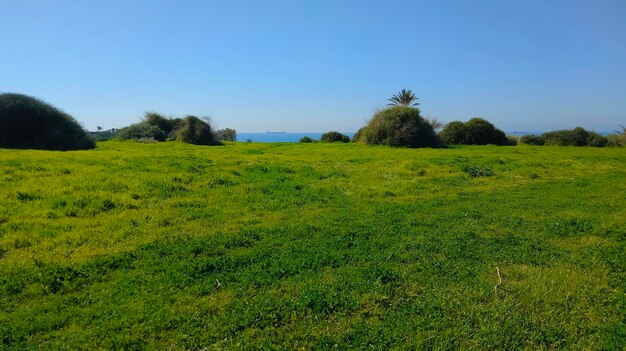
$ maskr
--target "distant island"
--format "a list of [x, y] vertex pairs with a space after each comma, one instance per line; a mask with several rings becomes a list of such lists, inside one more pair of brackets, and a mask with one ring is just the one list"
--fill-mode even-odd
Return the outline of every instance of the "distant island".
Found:
[[268, 131], [265, 133], [270, 134], [284, 134], [287, 132], [281, 131]]

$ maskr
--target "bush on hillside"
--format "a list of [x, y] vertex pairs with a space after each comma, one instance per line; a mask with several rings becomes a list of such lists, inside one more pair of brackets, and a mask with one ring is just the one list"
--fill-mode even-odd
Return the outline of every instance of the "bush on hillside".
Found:
[[350, 138], [349, 137], [345, 135], [335, 131], [331, 131], [323, 134], [322, 135], [320, 140], [323, 142], [327, 142], [331, 143], [336, 142], [341, 142], [346, 143], [350, 142]]
[[151, 112], [145, 113], [144, 121], [149, 125], [157, 127], [165, 133], [165, 135], [169, 135], [176, 126], [180, 119], [175, 119], [167, 118], [157, 113]]
[[236, 134], [237, 136], [236, 130], [228, 128], [224, 128], [226, 129], [222, 129], [217, 132], [219, 138], [220, 139], [218, 140], [235, 142], [237, 137]]
[[386, 145], [396, 147], [409, 147], [413, 148], [426, 147], [436, 147], [440, 146], [440, 142], [432, 127], [426, 120], [421, 117], [419, 108], [403, 106], [395, 106], [377, 112], [362, 130], [359, 139], [368, 144], [375, 144]]
[[481, 118], [474, 118], [469, 120], [466, 124], [468, 135], [468, 144], [475, 145], [485, 145], [489, 144], [500, 145], [509, 145], [509, 140], [502, 130], [495, 128], [495, 126], [486, 120]]
[[622, 134], [611, 134], [607, 136], [607, 146], [617, 147], [622, 146], [626, 146], [626, 133]]
[[453, 121], [448, 123], [439, 134], [439, 138], [440, 137], [444, 143], [452, 145], [460, 145], [469, 143], [468, 138], [468, 131], [465, 123], [460, 121]]
[[604, 147], [608, 145], [608, 139], [605, 137], [597, 133], [593, 132], [589, 132], [587, 139], [587, 144], [588, 146], [597, 147]]
[[485, 145], [489, 144], [500, 145], [515, 145], [517, 142], [507, 137], [505, 133], [486, 120], [481, 118], [474, 118], [466, 122], [456, 121], [448, 123], [439, 134], [441, 138], [445, 143], [455, 145]]
[[70, 115], [36, 98], [21, 94], [6, 93], [0, 95], [0, 148], [36, 149], [53, 150], [68, 150], [91, 149], [95, 148], [95, 143], [90, 137], [87, 131]]
[[314, 140], [311, 138], [307, 136], [302, 137], [299, 141], [301, 143], [312, 143]]
[[361, 138], [365, 129], [365, 127], [363, 127], [358, 130], [357, 131], [353, 136], [351, 140], [351, 142], [356, 142], [360, 141]]
[[534, 134], [530, 134], [519, 137], [520, 143], [524, 144], [533, 145], [544, 145], [544, 141], [541, 137]]
[[186, 116], [179, 124], [176, 129], [172, 132], [175, 136], [176, 140], [198, 145], [221, 145], [211, 126], [208, 122], [201, 119], [195, 116]]
[[137, 140], [142, 139], [146, 140], [151, 138], [157, 141], [166, 141], [167, 134], [156, 125], [152, 125], [147, 122], [140, 122], [117, 130], [116, 138], [123, 140]]
[[571, 130], [559, 130], [545, 133], [541, 135], [541, 139], [544, 141], [545, 145], [572, 146], [589, 146], [602, 147], [607, 145], [608, 141], [606, 138], [594, 132], [590, 132], [580, 127], [577, 127]]

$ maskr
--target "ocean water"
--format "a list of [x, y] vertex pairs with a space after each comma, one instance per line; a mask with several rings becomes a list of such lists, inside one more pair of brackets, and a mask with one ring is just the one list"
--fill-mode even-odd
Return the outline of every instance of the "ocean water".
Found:
[[[253, 142], [297, 142], [305, 136], [318, 141], [323, 133], [319, 132], [311, 132], [307, 133], [303, 132], [291, 133], [274, 133], [270, 132], [268, 133], [237, 133], [237, 141], [241, 142], [245, 142], [249, 140]], [[343, 133], [351, 138], [355, 133]]]

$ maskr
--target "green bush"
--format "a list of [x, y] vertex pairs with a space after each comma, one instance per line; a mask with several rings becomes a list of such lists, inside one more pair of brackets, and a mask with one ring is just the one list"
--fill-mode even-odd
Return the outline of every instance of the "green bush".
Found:
[[607, 146], [617, 147], [622, 146], [626, 146], [626, 134], [611, 134], [607, 136]]
[[363, 127], [358, 130], [357, 131], [353, 136], [351, 140], [351, 142], [356, 142], [360, 141], [361, 138], [365, 129], [365, 127]]
[[482, 166], [465, 166], [461, 169], [472, 177], [489, 177], [494, 175], [493, 171], [490, 168]]
[[603, 147], [607, 146], [608, 142], [607, 138], [597, 133], [593, 132], [589, 132], [587, 139], [587, 144], [588, 146], [597, 147]]
[[21, 94], [7, 93], [0, 95], [0, 148], [59, 150], [68, 150], [91, 149], [95, 148], [95, 143], [90, 137], [87, 131], [70, 115], [36, 98]]
[[460, 121], [453, 121], [448, 123], [439, 134], [440, 137], [444, 143], [452, 145], [457, 145], [468, 144], [467, 138], [468, 132], [467, 128], [465, 123]]
[[349, 137], [345, 135], [335, 131], [333, 131], [322, 134], [321, 139], [322, 142], [327, 142], [331, 143], [336, 142], [341, 142], [346, 143], [350, 142], [350, 138]]
[[299, 141], [301, 143], [312, 143], [313, 141], [313, 139], [307, 136], [302, 137]]
[[230, 128], [226, 128], [218, 131], [217, 133], [220, 139], [218, 140], [235, 142], [237, 138], [236, 135], [237, 135], [236, 130]]
[[195, 116], [186, 116], [179, 124], [173, 132], [177, 140], [198, 145], [220, 145], [220, 142], [213, 131], [213, 129], [209, 123]]
[[519, 140], [519, 138], [515, 136], [509, 135], [506, 136], [507, 140], [507, 144], [505, 145], [511, 146], [515, 146], [518, 144]]
[[545, 133], [540, 136], [544, 141], [546, 145], [573, 146], [589, 146], [602, 147], [607, 145], [608, 141], [606, 138], [594, 132], [590, 132], [580, 127], [577, 127], [571, 130], [559, 130]]
[[419, 109], [413, 107], [401, 106], [395, 106], [377, 112], [362, 130], [360, 137], [366, 144], [375, 144], [386, 145], [396, 147], [409, 147], [413, 148], [424, 147], [436, 147], [440, 146], [440, 142], [432, 127], [426, 120], [421, 117]]
[[169, 135], [176, 126], [180, 119], [175, 119], [167, 118], [157, 113], [149, 112], [145, 114], [144, 120], [148, 125], [155, 126], [162, 130], [166, 134], [164, 135]]
[[520, 143], [524, 144], [533, 145], [544, 145], [544, 141], [541, 137], [534, 134], [530, 134], [519, 137]]
[[515, 145], [516, 142], [511, 141], [502, 130], [495, 128], [495, 126], [486, 120], [481, 118], [473, 118], [467, 122], [455, 121], [448, 123], [439, 134], [441, 138], [446, 144], [459, 145], [485, 145], [489, 144], [500, 145]]
[[140, 123], [134, 124], [124, 128], [119, 129], [116, 134], [116, 138], [123, 140], [140, 140], [138, 139], [146, 140], [153, 139], [157, 141], [166, 141], [167, 134], [156, 125], [151, 125], [147, 122], [142, 122]]

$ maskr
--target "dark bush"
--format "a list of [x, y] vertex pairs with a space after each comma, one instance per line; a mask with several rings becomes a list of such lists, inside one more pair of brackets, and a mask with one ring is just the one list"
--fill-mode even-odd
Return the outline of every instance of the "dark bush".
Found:
[[166, 134], [164, 135], [169, 135], [176, 126], [176, 123], [181, 120], [177, 119], [173, 119], [167, 118], [157, 113], [149, 112], [145, 114], [144, 120], [148, 125], [155, 126], [162, 130]]
[[167, 134], [156, 125], [151, 125], [147, 122], [142, 122], [140, 123], [134, 124], [124, 128], [118, 129], [116, 134], [116, 138], [123, 140], [147, 140], [151, 138], [157, 141], [166, 141]]
[[313, 139], [307, 136], [302, 137], [299, 141], [301, 143], [312, 143], [313, 141]]
[[587, 131], [579, 126], [571, 130], [561, 130], [549, 132], [542, 134], [541, 137], [544, 141], [546, 145], [573, 146], [590, 146], [601, 147], [606, 146], [608, 142], [607, 138], [596, 133]]
[[209, 123], [195, 116], [186, 116], [179, 124], [173, 132], [177, 140], [198, 145], [219, 145], [221, 144], [214, 132], [213, 129]]
[[506, 136], [507, 140], [507, 144], [505, 145], [512, 146], [516, 146], [518, 144], [519, 140], [516, 136], [508, 135]]
[[378, 144], [399, 147], [409, 147], [413, 148], [424, 147], [436, 147], [440, 146], [440, 142], [431, 125], [420, 116], [420, 110], [414, 107], [398, 106], [394, 106], [378, 112], [374, 115], [365, 128], [362, 129], [361, 140], [368, 144]]
[[589, 132], [587, 139], [587, 144], [588, 146], [597, 147], [604, 147], [608, 145], [608, 139], [605, 137], [597, 133], [593, 132]]
[[95, 148], [95, 143], [90, 137], [87, 131], [70, 115], [40, 100], [23, 94], [6, 93], [0, 95], [0, 148], [36, 149], [53, 150], [68, 150], [91, 149]]
[[502, 130], [497, 129], [493, 124], [481, 118], [474, 118], [466, 122], [454, 121], [445, 126], [439, 135], [443, 141], [448, 144], [477, 145], [485, 145], [489, 144], [500, 145], [514, 145]]
[[541, 137], [534, 134], [529, 134], [520, 137], [520, 143], [524, 144], [533, 145], [544, 145], [544, 141]]
[[467, 128], [465, 123], [460, 121], [453, 121], [448, 123], [439, 134], [440, 137], [444, 143], [452, 145], [457, 145], [468, 144], [467, 138], [468, 132]]
[[346, 143], [350, 142], [350, 138], [349, 137], [345, 135], [335, 131], [333, 131], [322, 134], [321, 139], [322, 142], [331, 142], [329, 143], [338, 142], [342, 142]]

